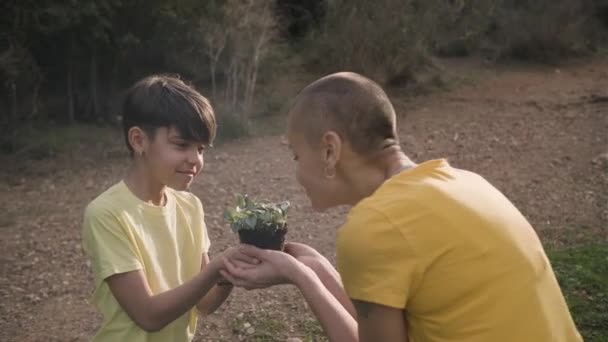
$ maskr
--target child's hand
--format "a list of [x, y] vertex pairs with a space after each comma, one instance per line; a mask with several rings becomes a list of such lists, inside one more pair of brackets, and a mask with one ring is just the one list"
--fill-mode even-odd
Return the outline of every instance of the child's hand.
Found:
[[[224, 258], [224, 268], [220, 270], [220, 274], [234, 285], [248, 289], [254, 289], [265, 288], [273, 285], [290, 283], [294, 282], [296, 276], [299, 268], [303, 266], [292, 256], [286, 253], [270, 250], [265, 250], [247, 245], [242, 245], [239, 249], [241, 255], [238, 253], [232, 254], [236, 259]], [[243, 265], [242, 260], [246, 258], [243, 255], [259, 261], [259, 264], [246, 263]]]
[[[241, 268], [249, 268], [254, 267], [261, 262], [257, 259], [241, 252], [239, 246], [235, 247], [230, 247], [225, 250], [220, 254], [211, 260], [212, 266], [220, 275], [220, 270], [224, 269], [224, 259], [229, 259], [236, 265]], [[219, 279], [220, 282], [224, 282], [224, 279]]]

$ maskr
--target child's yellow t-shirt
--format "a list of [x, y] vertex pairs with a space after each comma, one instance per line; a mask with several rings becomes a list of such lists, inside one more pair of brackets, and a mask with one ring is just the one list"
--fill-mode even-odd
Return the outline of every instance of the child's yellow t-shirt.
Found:
[[338, 268], [348, 295], [354, 299], [406, 310], [410, 342], [456, 341], [469, 342], [507, 341], [553, 342], [582, 341], [571, 316], [544, 250], [533, 228], [507, 198], [479, 175], [452, 167], [444, 160], [432, 160], [400, 173], [388, 180], [371, 196], [363, 200], [352, 209], [344, 226], [339, 230], [337, 244]]
[[95, 291], [92, 299], [94, 304], [103, 316], [103, 322], [93, 341], [98, 342], [114, 342], [118, 341], [141, 342], [191, 341], [195, 333], [197, 317], [196, 308], [192, 309], [158, 332], [150, 333], [140, 328], [125, 312], [114, 297], [105, 279], [112, 275], [142, 269], [154, 295], [174, 288], [186, 282], [200, 272], [203, 253], [207, 252], [210, 244], [205, 225], [203, 209], [200, 200], [191, 193], [166, 189], [166, 205], [162, 207], [152, 205], [142, 201], [131, 192], [123, 181], [107, 190], [88, 205], [85, 212], [83, 230], [83, 246], [90, 259], [95, 278]]

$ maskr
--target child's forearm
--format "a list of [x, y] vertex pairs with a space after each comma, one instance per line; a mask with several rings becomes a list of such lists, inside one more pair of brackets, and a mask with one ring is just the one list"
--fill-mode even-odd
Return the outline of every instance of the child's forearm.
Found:
[[344, 289], [338, 272], [327, 259], [319, 259], [314, 265], [310, 265], [324, 285], [328, 290], [349, 313], [352, 317], [356, 319], [356, 311], [354, 306]]
[[302, 270], [294, 281], [302, 293], [304, 297], [318, 319], [330, 341], [335, 342], [349, 342], [358, 341], [358, 334], [357, 323], [355, 319], [326, 287], [321, 281], [315, 272], [304, 265]]
[[150, 332], [158, 331], [194, 307], [202, 297], [206, 295], [219, 279], [218, 267], [206, 267], [202, 272], [187, 282], [177, 287], [159, 294], [153, 295], [141, 270], [115, 275], [106, 279], [113, 294], [121, 306], [135, 323], [143, 329]]
[[232, 292], [233, 286], [229, 283], [227, 284], [216, 285], [198, 302], [197, 306], [199, 313], [203, 316], [209, 315], [217, 310], [230, 294]]
[[159, 330], [176, 319], [195, 306], [199, 302], [201, 298], [207, 295], [215, 285], [219, 278], [217, 272], [210, 268], [206, 268], [194, 278], [180, 286], [152, 297], [150, 309], [153, 314], [151, 318], [154, 327]]

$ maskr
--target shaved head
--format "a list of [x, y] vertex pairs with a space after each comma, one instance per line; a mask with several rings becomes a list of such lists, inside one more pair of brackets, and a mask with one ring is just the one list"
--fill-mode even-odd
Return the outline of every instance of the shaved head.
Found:
[[396, 131], [396, 117], [394, 109], [386, 94], [378, 84], [363, 76], [352, 72], [341, 72], [326, 76], [310, 84], [299, 93], [289, 114], [289, 131], [293, 133], [302, 134], [312, 146], [319, 144], [323, 135], [330, 130], [339, 134], [343, 140], [347, 140], [355, 152], [364, 155], [372, 154], [398, 144], [398, 139]]

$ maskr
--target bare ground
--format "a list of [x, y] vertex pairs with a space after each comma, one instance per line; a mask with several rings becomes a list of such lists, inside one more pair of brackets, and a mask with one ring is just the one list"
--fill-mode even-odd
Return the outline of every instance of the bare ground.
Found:
[[[445, 74], [459, 82], [452, 89], [414, 98], [406, 95], [404, 90], [391, 89], [390, 94], [400, 115], [400, 134], [404, 150], [416, 161], [446, 156], [453, 165], [482, 174], [506, 194], [531, 221], [546, 245], [574, 244], [590, 240], [608, 240], [608, 61], [595, 59], [560, 67], [517, 65], [491, 67], [469, 62], [448, 63]], [[115, 145], [91, 148], [83, 145], [75, 156], [33, 161], [1, 156], [0, 187], [0, 341], [89, 341], [101, 320], [88, 301], [93, 289], [92, 277], [80, 245], [80, 224], [84, 206], [98, 194], [121, 178], [126, 161], [118, 137]], [[333, 260], [335, 232], [344, 218], [345, 208], [321, 214], [314, 213], [293, 177], [294, 165], [279, 136], [269, 136], [236, 141], [214, 148], [207, 154], [205, 170], [191, 190], [204, 201], [214, 254], [235, 243], [236, 239], [221, 217], [222, 209], [233, 202], [233, 193], [240, 192], [271, 200], [290, 200], [294, 205], [290, 218], [289, 239], [311, 244]], [[200, 321], [196, 341], [284, 341], [288, 336], [319, 341], [319, 328], [295, 290], [287, 285], [268, 290], [248, 292], [238, 289], [217, 313]]]

